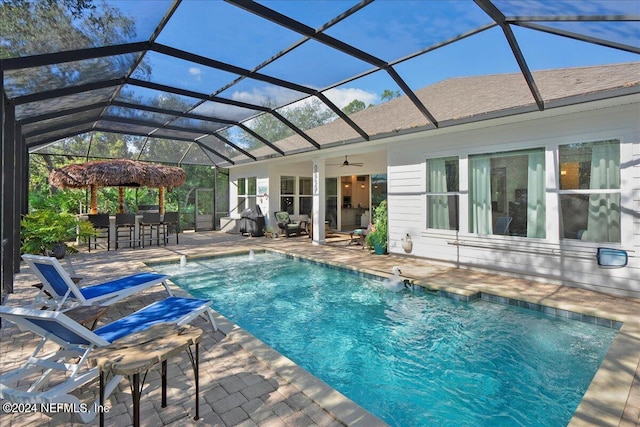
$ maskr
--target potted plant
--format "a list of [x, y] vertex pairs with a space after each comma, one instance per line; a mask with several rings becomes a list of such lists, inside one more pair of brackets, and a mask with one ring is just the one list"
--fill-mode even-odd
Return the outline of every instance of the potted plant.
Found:
[[368, 233], [366, 237], [366, 243], [369, 248], [373, 248], [375, 254], [385, 254], [387, 250], [388, 238], [388, 218], [387, 203], [385, 199], [375, 208], [373, 218], [372, 224], [370, 224]]
[[264, 236], [268, 238], [277, 238], [278, 236], [277, 232], [275, 231], [274, 227], [270, 226], [267, 226], [264, 230]]
[[77, 252], [76, 248], [66, 243], [74, 239], [78, 236], [82, 238], [86, 238], [95, 234], [95, 231], [92, 226], [88, 221], [79, 221], [75, 214], [63, 212], [58, 212], [52, 209], [41, 209], [23, 216], [21, 223], [21, 252], [41, 255], [54, 256], [60, 259], [64, 257], [67, 251], [72, 252]]

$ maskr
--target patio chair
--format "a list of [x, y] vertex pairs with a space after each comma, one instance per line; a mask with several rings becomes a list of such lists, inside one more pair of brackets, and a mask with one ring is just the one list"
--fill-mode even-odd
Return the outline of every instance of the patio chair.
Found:
[[[139, 273], [109, 281], [79, 288], [56, 258], [26, 254], [21, 256], [44, 285], [32, 305], [37, 306], [46, 306], [58, 311], [66, 305], [65, 309], [80, 305], [84, 306], [97, 304], [104, 305], [110, 305], [126, 297], [155, 285], [163, 284], [169, 295], [173, 295], [167, 284], [168, 275], [146, 272]], [[49, 294], [50, 298], [46, 296], [45, 292]]]
[[360, 228], [361, 229], [356, 229], [349, 233], [350, 239], [349, 243], [348, 244], [349, 246], [353, 244], [362, 246], [362, 249], [365, 249], [366, 245], [366, 237], [369, 231], [369, 228], [364, 229]]
[[[71, 279], [75, 284], [79, 284], [83, 280], [83, 276], [79, 276], [71, 262], [70, 257], [65, 257], [64, 259], [66, 262], [67, 267], [65, 271], [67, 271]], [[31, 285], [38, 289], [43, 293], [46, 294], [48, 298], [52, 298], [52, 296], [45, 288], [43, 291], [43, 286], [44, 286], [42, 282], [38, 283]]]
[[277, 224], [279, 228], [286, 237], [290, 237], [288, 236], [295, 233], [299, 237], [302, 229], [301, 224], [296, 222], [292, 222], [288, 212], [284, 211], [274, 212], [274, 214]]
[[[46, 404], [62, 403], [74, 405], [78, 409], [83, 403], [70, 392], [99, 377], [99, 368], [90, 366], [89, 359], [94, 349], [107, 346], [119, 338], [128, 337], [161, 323], [169, 323], [175, 325], [185, 325], [201, 315], [207, 315], [215, 331], [217, 327], [211, 313], [209, 300], [175, 297], [168, 297], [120, 319], [100, 327], [92, 331], [79, 324], [61, 312], [46, 311], [30, 308], [0, 306], [0, 316], [15, 324], [22, 330], [28, 330], [42, 337], [41, 341], [23, 366], [0, 376], [0, 397], [13, 403]], [[115, 375], [104, 388], [104, 398], [108, 397], [122, 379], [123, 375]], [[96, 416], [96, 405], [88, 406], [89, 411], [81, 411], [77, 413], [83, 422], [87, 423]], [[43, 350], [47, 342], [52, 342], [60, 347], [45, 355]], [[34, 381], [28, 380], [37, 377]]]
[[[154, 240], [157, 242], [157, 246], [159, 246], [161, 239], [161, 230], [162, 232], [162, 238], [163, 244], [166, 244], [166, 227], [162, 223], [160, 217], [160, 213], [144, 212], [139, 224], [139, 239], [143, 248], [144, 248], [146, 239], [148, 236], [149, 244], [150, 246]], [[155, 231], [155, 238], [154, 235], [154, 229]]]
[[179, 230], [179, 212], [165, 212], [161, 225], [165, 227], [165, 245], [168, 243], [169, 237], [171, 234], [175, 233], [176, 239], [176, 244], [179, 244], [179, 236], [178, 238]]
[[511, 217], [498, 217], [496, 224], [494, 228], [494, 234], [507, 235], [509, 234], [509, 227], [511, 223], [513, 218]]
[[304, 214], [302, 214], [298, 216], [297, 221], [300, 225], [301, 229], [301, 233], [305, 233], [306, 234], [310, 237], [311, 220], [310, 215]]
[[128, 243], [129, 247], [133, 247], [137, 246], [138, 239], [137, 241], [135, 234], [135, 214], [123, 213], [117, 213], [115, 220], [115, 234], [116, 239], [115, 244], [116, 250], [118, 249], [121, 242]]
[[89, 214], [88, 217], [89, 222], [91, 223], [96, 232], [95, 236], [88, 236], [88, 247], [89, 253], [91, 250], [91, 244], [93, 238], [94, 249], [98, 249], [97, 248], [98, 239], [106, 239], [107, 245], [107, 250], [110, 251], [111, 233], [110, 222], [110, 218], [108, 213], [102, 214]]

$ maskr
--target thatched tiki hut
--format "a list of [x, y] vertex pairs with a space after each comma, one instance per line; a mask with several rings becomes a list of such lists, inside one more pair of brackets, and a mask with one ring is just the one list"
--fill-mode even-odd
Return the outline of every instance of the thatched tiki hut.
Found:
[[98, 213], [97, 204], [97, 188], [102, 187], [119, 187], [119, 212], [124, 212], [124, 187], [138, 187], [143, 186], [155, 188], [159, 188], [159, 199], [160, 213], [164, 213], [164, 199], [165, 189], [177, 187], [184, 184], [186, 180], [186, 173], [182, 168], [129, 160], [124, 158], [108, 161], [98, 161], [69, 165], [52, 171], [49, 176], [49, 184], [62, 188], [90, 188], [91, 193], [90, 200], [90, 214]]

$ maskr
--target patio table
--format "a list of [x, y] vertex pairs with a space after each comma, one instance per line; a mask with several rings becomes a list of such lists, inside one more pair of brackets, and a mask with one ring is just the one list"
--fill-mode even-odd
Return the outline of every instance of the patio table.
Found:
[[[89, 359], [99, 368], [100, 390], [100, 407], [104, 408], [104, 398], [105, 374], [128, 376], [131, 386], [133, 401], [133, 426], [140, 426], [140, 397], [146, 376], [148, 371], [159, 364], [161, 365], [162, 387], [162, 407], [166, 407], [167, 360], [185, 350], [193, 367], [195, 382], [195, 420], [199, 420], [199, 344], [203, 331], [190, 325], [180, 326], [173, 324], [161, 323], [143, 331], [128, 336], [115, 341], [109, 346], [97, 349], [93, 353]], [[104, 411], [100, 409], [100, 426], [104, 427]], [[140, 373], [145, 373], [140, 383]], [[195, 345], [195, 351], [191, 350], [191, 345]]]
[[97, 322], [108, 310], [108, 306], [95, 305], [93, 306], [79, 306], [66, 311], [65, 310], [65, 315], [86, 327], [92, 330], [95, 328]]

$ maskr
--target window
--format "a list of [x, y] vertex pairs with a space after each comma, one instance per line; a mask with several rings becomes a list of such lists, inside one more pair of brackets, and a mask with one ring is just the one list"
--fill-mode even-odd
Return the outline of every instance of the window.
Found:
[[238, 178], [237, 183], [237, 210], [238, 214], [245, 210], [246, 206], [246, 178]]
[[[313, 196], [313, 182], [311, 177], [281, 176], [281, 188], [280, 195], [281, 199], [280, 206], [280, 210], [285, 211], [292, 215], [294, 214], [311, 216], [312, 212]], [[297, 182], [297, 191], [296, 189]]]
[[469, 156], [469, 232], [480, 234], [503, 234], [535, 238], [546, 238], [545, 165], [545, 153], [543, 149]]
[[371, 178], [371, 212], [383, 201], [387, 199], [387, 174], [372, 174], [370, 180]]
[[332, 178], [325, 178], [325, 194], [326, 200], [325, 220], [329, 221], [329, 225], [331, 229], [336, 229], [337, 227], [338, 198], [338, 179], [334, 177]]
[[299, 180], [299, 213], [303, 215], [309, 215], [311, 218], [312, 212], [312, 178], [300, 177]]
[[578, 239], [597, 242], [621, 242], [620, 223], [620, 204], [621, 200], [620, 185], [620, 145], [618, 140], [571, 144], [559, 146], [560, 186], [559, 196], [561, 221], [561, 236], [565, 239]]
[[286, 211], [290, 214], [294, 214], [294, 206], [295, 186], [296, 178], [291, 176], [281, 176], [281, 189], [280, 193], [281, 197], [280, 210], [282, 211]]
[[428, 173], [427, 196], [427, 227], [433, 229], [458, 230], [458, 194], [459, 188], [458, 157], [447, 157], [427, 160]]
[[246, 179], [248, 184], [247, 187], [247, 208], [252, 208], [256, 206], [257, 200], [257, 177], [250, 177]]
[[247, 178], [238, 178], [237, 185], [237, 212], [240, 213], [246, 209], [255, 207], [257, 198], [256, 197], [256, 187], [257, 177], [249, 177]]

